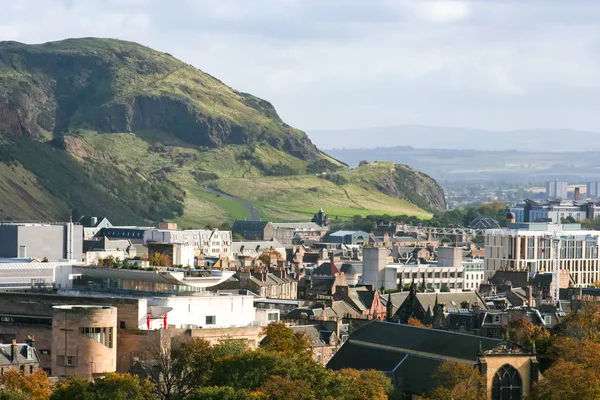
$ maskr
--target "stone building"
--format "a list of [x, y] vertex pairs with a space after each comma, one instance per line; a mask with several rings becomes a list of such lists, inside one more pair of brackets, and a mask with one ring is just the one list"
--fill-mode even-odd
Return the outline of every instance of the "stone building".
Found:
[[18, 343], [14, 338], [10, 344], [0, 344], [0, 377], [10, 370], [14, 370], [25, 376], [31, 375], [39, 369], [39, 357], [36, 349], [35, 348], [35, 341], [32, 336], [26, 343]]
[[53, 306], [52, 325], [52, 373], [57, 376], [75, 376], [89, 378], [107, 373], [116, 371], [117, 353], [117, 307], [108, 306], [71, 305]]
[[265, 268], [261, 269], [236, 271], [235, 275], [224, 282], [212, 288], [212, 290], [232, 290], [237, 289], [248, 290], [254, 293], [260, 297], [279, 299], [296, 299], [298, 294], [298, 282], [290, 276], [285, 268], [269, 271]]
[[354, 332], [326, 366], [335, 370], [354, 368], [360, 370], [375, 369], [383, 372], [392, 379], [393, 384], [406, 398], [415, 399], [430, 393], [437, 383], [433, 376], [438, 367], [444, 363], [450, 361], [463, 363], [478, 369], [485, 379], [488, 400], [520, 400], [527, 397], [533, 383], [538, 381], [539, 375], [535, 351], [529, 352], [506, 341], [453, 332], [378, 321], [372, 321]]

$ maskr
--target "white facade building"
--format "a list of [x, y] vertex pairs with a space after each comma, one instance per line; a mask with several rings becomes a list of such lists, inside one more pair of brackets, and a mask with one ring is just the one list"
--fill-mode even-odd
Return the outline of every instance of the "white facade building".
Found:
[[212, 292], [194, 296], [153, 297], [148, 299], [148, 304], [150, 311], [154, 311], [154, 315], [158, 317], [152, 320], [151, 329], [162, 328], [164, 320], [160, 317], [166, 313], [168, 327], [193, 329], [198, 328], [221, 328], [250, 326], [255, 324], [255, 312], [252, 295], [234, 295], [227, 293]]
[[231, 231], [221, 231], [217, 229], [211, 230], [178, 230], [152, 229], [144, 232], [144, 242], [146, 243], [150, 241], [173, 244], [184, 244], [192, 246], [201, 253], [209, 257], [228, 257], [232, 255], [231, 250], [232, 238]]
[[558, 259], [560, 269], [566, 269], [570, 272], [578, 286], [584, 286], [592, 285], [596, 280], [600, 280], [600, 261], [598, 253], [598, 249], [600, 242], [600, 231], [582, 230], [580, 224], [522, 223], [512, 224], [510, 229], [498, 229], [486, 231], [484, 238], [485, 248], [485, 279], [491, 277], [497, 270], [506, 269], [528, 271], [532, 273], [551, 271], [554, 258], [553, 239], [558, 239], [560, 243], [560, 248]]
[[[367, 247], [363, 249], [363, 274], [361, 280], [361, 284], [370, 284], [377, 288], [396, 289], [401, 280], [403, 285], [410, 283], [414, 280], [418, 286], [425, 280], [426, 287], [439, 291], [446, 286], [452, 293], [466, 290], [477, 290], [483, 281], [483, 264], [482, 260], [464, 261], [460, 258], [455, 257], [463, 250], [459, 248], [446, 248], [445, 265], [427, 264], [396, 264], [388, 263], [388, 256], [389, 250], [385, 248]], [[459, 265], [452, 265], [452, 259]]]
[[73, 273], [73, 264], [66, 262], [12, 262], [10, 263], [0, 263], [0, 290], [22, 290], [36, 288], [45, 288], [66, 289], [72, 287]]
[[484, 270], [484, 259], [475, 259], [473, 260], [463, 261], [462, 264], [464, 271], [464, 282], [463, 289], [469, 291], [475, 291], [479, 289], [480, 284], [484, 282], [485, 277]]

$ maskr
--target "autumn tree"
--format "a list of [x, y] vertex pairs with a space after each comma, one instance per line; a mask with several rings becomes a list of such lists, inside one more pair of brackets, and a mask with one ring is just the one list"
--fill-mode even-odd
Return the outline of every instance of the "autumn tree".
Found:
[[486, 394], [484, 380], [479, 371], [471, 365], [457, 362], [446, 362], [439, 367], [433, 375], [433, 378], [438, 382], [438, 386], [434, 389], [429, 397], [430, 400], [486, 400]]
[[167, 254], [163, 254], [159, 252], [154, 252], [149, 258], [149, 262], [151, 266], [160, 266], [167, 267], [172, 265], [171, 259]]
[[426, 328], [430, 328], [433, 326], [423, 324], [422, 322], [415, 318], [412, 318], [412, 317], [408, 319], [407, 324], [411, 326]]
[[588, 339], [579, 340], [562, 336], [553, 347], [557, 353], [558, 359], [549, 369], [544, 372], [544, 379], [534, 385], [530, 400], [557, 400], [568, 399], [591, 400], [600, 398], [600, 375], [597, 370], [600, 365], [600, 344]]
[[0, 378], [0, 383], [4, 389], [3, 395], [5, 399], [18, 399], [22, 397], [32, 400], [49, 400], [51, 393], [51, 385], [45, 372], [39, 370], [28, 376], [21, 375], [19, 372], [13, 369], [8, 369]]
[[387, 400], [393, 389], [391, 381], [383, 372], [373, 370], [361, 371], [353, 369], [345, 369], [338, 371], [334, 371], [333, 382], [335, 382], [335, 389], [337, 392], [332, 393], [332, 397], [349, 400]]
[[559, 327], [559, 331], [562, 335], [582, 340], [585, 339], [600, 343], [600, 302], [591, 302], [583, 302], [581, 310], [572, 311], [561, 323]]
[[306, 353], [310, 346], [308, 339], [305, 335], [295, 332], [290, 328], [286, 326], [283, 322], [275, 322], [277, 323], [272, 323], [263, 328], [262, 333], [266, 335], [261, 344], [261, 346], [266, 350], [284, 352], [301, 354], [302, 353]]
[[258, 258], [262, 263], [268, 267], [270, 267], [273, 259], [278, 260], [284, 259], [282, 255], [278, 251], [273, 248], [269, 248], [264, 250], [263, 251], [258, 257]]
[[312, 391], [307, 390], [310, 386], [309, 382], [305, 380], [292, 380], [285, 377], [274, 375], [276, 376], [270, 376], [256, 392], [260, 397], [264, 397], [270, 400], [317, 400], [317, 394]]

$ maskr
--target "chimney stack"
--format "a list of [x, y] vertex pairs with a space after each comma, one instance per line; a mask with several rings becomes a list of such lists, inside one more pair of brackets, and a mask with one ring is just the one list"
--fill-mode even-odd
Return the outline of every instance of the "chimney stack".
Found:
[[13, 363], [17, 361], [17, 344], [16, 339], [14, 339], [12, 340], [11, 349], [11, 363]]
[[30, 335], [32, 336], [28, 336], [27, 343], [30, 347], [35, 348], [35, 339], [34, 335]]

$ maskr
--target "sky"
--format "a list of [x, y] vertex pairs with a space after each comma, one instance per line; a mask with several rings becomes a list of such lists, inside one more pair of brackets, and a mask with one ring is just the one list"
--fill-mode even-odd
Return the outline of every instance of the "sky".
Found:
[[600, 132], [600, 0], [197, 0], [0, 0], [0, 40], [14, 40], [27, 43], [39, 43], [73, 37], [97, 36], [132, 40], [171, 54], [217, 77], [237, 90], [248, 92], [271, 101], [286, 122], [305, 131], [414, 124], [440, 126], [454, 126], [499, 130], [542, 128], [569, 128]]

